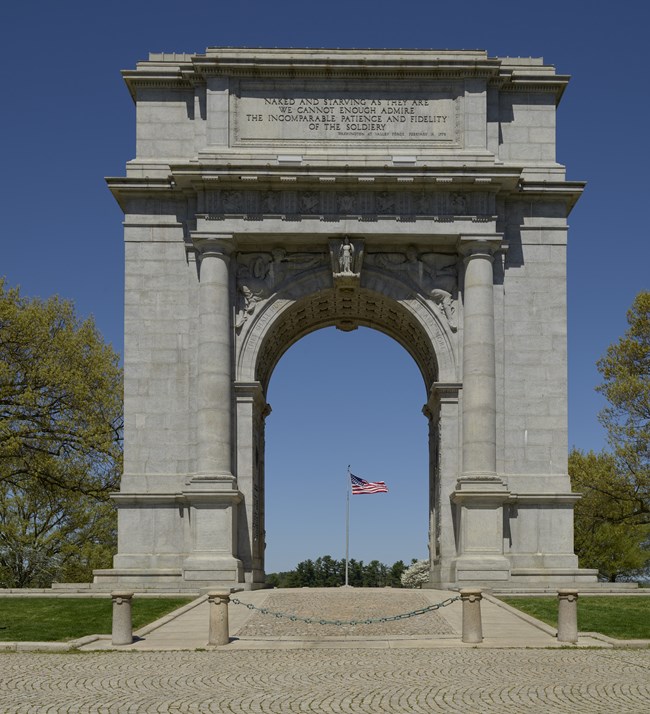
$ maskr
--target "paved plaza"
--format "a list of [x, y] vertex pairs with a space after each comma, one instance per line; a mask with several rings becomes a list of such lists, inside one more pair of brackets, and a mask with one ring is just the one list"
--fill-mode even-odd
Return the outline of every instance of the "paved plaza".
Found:
[[[490, 597], [482, 600], [484, 642], [479, 646], [460, 643], [462, 605], [458, 601], [438, 610], [403, 620], [351, 626], [319, 625], [265, 615], [242, 604], [229, 606], [231, 643], [221, 648], [207, 648], [208, 603], [202, 598], [195, 605], [138, 632], [134, 644], [113, 649], [107, 637], [87, 643], [80, 652], [66, 654], [18, 651], [0, 654], [0, 711], [4, 714], [148, 712], [333, 712], [413, 714], [420, 712], [589, 712], [646, 713], [650, 699], [650, 649], [614, 649], [607, 642], [582, 635], [577, 647], [562, 647], [551, 628], [519, 616]], [[378, 618], [434, 604], [456, 594], [444, 591], [355, 590], [351, 591], [313, 589], [236, 593], [243, 603], [304, 616], [345, 619]]]
[[436, 712], [596, 712], [647, 713], [650, 694], [650, 652], [646, 650], [526, 650], [450, 649], [363, 649], [221, 650], [190, 652], [101, 652], [78, 655], [15, 653], [0, 655], [1, 712], [16, 714], [75, 712], [337, 712], [410, 714]]

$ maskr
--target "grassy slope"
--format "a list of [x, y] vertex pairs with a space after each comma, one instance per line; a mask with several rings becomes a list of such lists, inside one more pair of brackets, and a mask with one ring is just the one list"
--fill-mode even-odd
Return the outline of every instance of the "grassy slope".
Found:
[[[22, 598], [0, 598], [0, 641], [63, 641], [91, 634], [110, 634], [112, 626], [112, 602], [110, 598], [58, 598], [38, 597]], [[135, 630], [147, 624], [191, 601], [191, 598], [155, 598], [139, 599], [135, 597], [132, 604], [133, 629]]]
[[[596, 597], [580, 596], [578, 602], [578, 630], [584, 632], [595, 631], [615, 638], [626, 639], [650, 639], [650, 597], [630, 596], [600, 596]], [[504, 602], [553, 626], [557, 627], [557, 599], [553, 597], [502, 597]]]

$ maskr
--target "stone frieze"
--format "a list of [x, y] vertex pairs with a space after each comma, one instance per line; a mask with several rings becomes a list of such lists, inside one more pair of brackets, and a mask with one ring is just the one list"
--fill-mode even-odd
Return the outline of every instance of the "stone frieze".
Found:
[[325, 190], [256, 190], [221, 189], [206, 192], [205, 203], [207, 217], [216, 220], [229, 216], [261, 217], [286, 216], [360, 216], [368, 218], [383, 216], [398, 217], [427, 217], [431, 218], [456, 216], [485, 217], [492, 216], [496, 210], [494, 196], [488, 192], [416, 191], [381, 190], [377, 191]]

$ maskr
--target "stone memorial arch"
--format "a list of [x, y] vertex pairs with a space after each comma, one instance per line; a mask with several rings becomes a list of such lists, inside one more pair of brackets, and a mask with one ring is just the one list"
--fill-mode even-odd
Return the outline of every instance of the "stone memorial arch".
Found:
[[95, 572], [97, 585], [192, 588], [218, 584], [254, 588], [264, 584], [264, 424], [271, 409], [264, 398], [273, 369], [288, 347], [313, 330], [333, 325], [345, 331], [368, 325], [394, 338], [410, 353], [422, 373], [430, 454], [430, 548], [432, 585], [572, 583], [595, 580], [594, 571], [579, 570], [573, 550], [573, 495], [567, 473], [566, 276], [567, 217], [584, 186], [567, 180], [555, 156], [555, 109], [569, 79], [538, 59], [491, 58], [481, 51], [209, 49], [203, 55], [156, 54], [123, 74], [137, 110], [137, 151], [124, 176], [107, 180], [125, 215], [125, 466], [120, 492], [114, 496], [119, 510], [119, 546], [113, 569]]

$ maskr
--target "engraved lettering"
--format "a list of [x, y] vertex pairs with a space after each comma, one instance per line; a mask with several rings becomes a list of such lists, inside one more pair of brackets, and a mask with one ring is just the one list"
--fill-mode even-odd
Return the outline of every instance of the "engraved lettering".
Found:
[[233, 122], [235, 142], [275, 140], [279, 141], [314, 140], [341, 141], [352, 140], [415, 141], [440, 142], [448, 145], [457, 140], [459, 103], [455, 99], [456, 94], [451, 87], [431, 83], [429, 91], [425, 88], [410, 91], [406, 96], [390, 96], [390, 91], [379, 83], [370, 88], [365, 85], [358, 88], [358, 92], [372, 94], [376, 96], [353, 96], [355, 89], [351, 87], [324, 89], [320, 94], [313, 90], [296, 90], [287, 83], [285, 91], [278, 87], [279, 96], [263, 96], [263, 89], [247, 91], [246, 87], [261, 87], [252, 80], [252, 85], [243, 83], [241, 92], [237, 97], [235, 108], [240, 120]]

